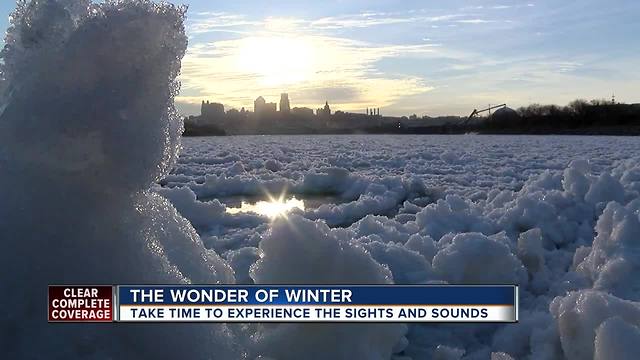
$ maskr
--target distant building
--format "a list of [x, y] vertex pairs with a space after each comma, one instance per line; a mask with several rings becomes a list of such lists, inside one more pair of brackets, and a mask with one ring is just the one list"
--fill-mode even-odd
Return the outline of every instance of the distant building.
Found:
[[287, 93], [282, 93], [281, 96], [279, 105], [281, 114], [282, 113], [289, 113], [290, 111], [290, 103], [289, 98]]
[[292, 114], [305, 117], [313, 117], [314, 113], [313, 109], [305, 107], [294, 107], [291, 111]]
[[224, 105], [219, 103], [211, 103], [208, 101], [202, 101], [201, 108], [201, 116], [208, 119], [222, 117], [225, 115]]
[[266, 103], [266, 102], [262, 96], [259, 96], [254, 102], [254, 112], [258, 115], [269, 113], [275, 113], [277, 109], [277, 104], [275, 103]]
[[505, 123], [518, 121], [520, 119], [520, 115], [514, 110], [510, 108], [505, 106], [505, 107], [498, 109], [494, 113], [490, 115], [491, 120]]
[[254, 102], [254, 112], [257, 114], [261, 113], [264, 110], [266, 103], [265, 99], [261, 96], [259, 96]]
[[326, 101], [325, 106], [322, 108], [317, 109], [317, 115], [320, 116], [327, 116], [331, 115], [331, 110], [327, 100], [327, 103]]
[[366, 110], [366, 114], [372, 116], [376, 116], [380, 115], [379, 112], [379, 108], [367, 108]]

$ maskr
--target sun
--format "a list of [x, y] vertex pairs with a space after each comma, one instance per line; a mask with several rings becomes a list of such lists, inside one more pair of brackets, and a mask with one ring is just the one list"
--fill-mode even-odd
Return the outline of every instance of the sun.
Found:
[[241, 40], [239, 47], [237, 66], [239, 71], [258, 75], [263, 86], [276, 86], [299, 83], [310, 80], [314, 73], [316, 50], [312, 43], [304, 38], [298, 38], [288, 35], [280, 36], [265, 36], [249, 37]]

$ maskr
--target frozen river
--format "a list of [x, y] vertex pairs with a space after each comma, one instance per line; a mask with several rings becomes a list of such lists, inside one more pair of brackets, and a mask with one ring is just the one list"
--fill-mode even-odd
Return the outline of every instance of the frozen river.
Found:
[[[584, 160], [589, 162], [589, 174], [596, 175], [612, 169], [620, 162], [640, 155], [640, 141], [632, 137], [528, 136], [344, 136], [252, 136], [185, 138], [178, 165], [161, 184], [171, 187], [188, 185], [202, 201], [219, 200], [235, 213], [262, 212], [257, 204], [266, 206], [265, 202], [284, 203], [264, 211], [270, 216], [279, 209], [314, 210], [313, 219], [326, 219], [331, 224], [345, 226], [369, 214], [399, 215], [402, 222], [409, 218], [400, 208], [408, 200], [407, 207], [421, 207], [447, 195], [455, 194], [472, 201], [486, 200], [490, 193], [505, 190], [519, 191], [525, 183], [546, 172], [550, 175], [560, 175], [573, 160]], [[331, 211], [338, 209], [352, 209], [364, 201], [372, 205], [357, 211]], [[217, 236], [232, 232], [234, 227], [217, 227]], [[315, 211], [324, 204], [323, 212]]]
[[[640, 320], [640, 300], [637, 253], [629, 249], [638, 247], [640, 192], [640, 141], [633, 137], [525, 136], [265, 136], [185, 138], [177, 166], [156, 190], [175, 204], [179, 212], [192, 222], [207, 247], [215, 250], [230, 262], [238, 282], [280, 283], [317, 283], [378, 281], [379, 276], [399, 284], [448, 283], [517, 283], [521, 285], [521, 323], [513, 325], [410, 327], [405, 348], [397, 353], [418, 359], [438, 357], [445, 359], [484, 359], [537, 358], [591, 358], [593, 353], [628, 353], [631, 342], [611, 340], [640, 334], [637, 319], [628, 323], [615, 319], [623, 314]], [[385, 270], [356, 266], [361, 255], [373, 260]]]

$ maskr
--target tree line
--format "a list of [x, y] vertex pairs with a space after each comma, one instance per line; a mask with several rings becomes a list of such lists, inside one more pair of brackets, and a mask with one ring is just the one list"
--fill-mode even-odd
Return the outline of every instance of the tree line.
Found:
[[516, 110], [517, 116], [502, 116], [498, 113], [472, 125], [476, 130], [486, 132], [498, 132], [505, 131], [529, 133], [542, 132], [569, 132], [573, 130], [586, 130], [591, 129], [595, 131], [599, 129], [604, 132], [608, 129], [616, 128], [620, 130], [636, 128], [640, 127], [640, 104], [623, 104], [605, 100], [596, 100], [588, 101], [578, 99], [565, 106], [532, 104], [525, 107], [521, 107]]

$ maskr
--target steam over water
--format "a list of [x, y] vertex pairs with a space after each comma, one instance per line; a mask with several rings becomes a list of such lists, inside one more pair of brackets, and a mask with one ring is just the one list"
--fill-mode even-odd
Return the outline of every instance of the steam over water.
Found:
[[[635, 359], [640, 341], [640, 237], [640, 144], [635, 140], [611, 138], [409, 137], [239, 137], [220, 139], [191, 139], [180, 146], [181, 121], [174, 109], [180, 63], [187, 46], [183, 8], [144, 0], [109, 0], [96, 4], [86, 0], [21, 0], [11, 18], [0, 68], [0, 358], [7, 359], [365, 359], [497, 359]], [[90, 284], [235, 283], [264, 284], [335, 284], [516, 283], [520, 285], [520, 324], [411, 325], [395, 324], [234, 324], [117, 324], [46, 324], [46, 285], [51, 284]], [[244, 211], [232, 211], [224, 199], [256, 198], [266, 192], [281, 199], [327, 197], [319, 206], [289, 206], [272, 202]]]

